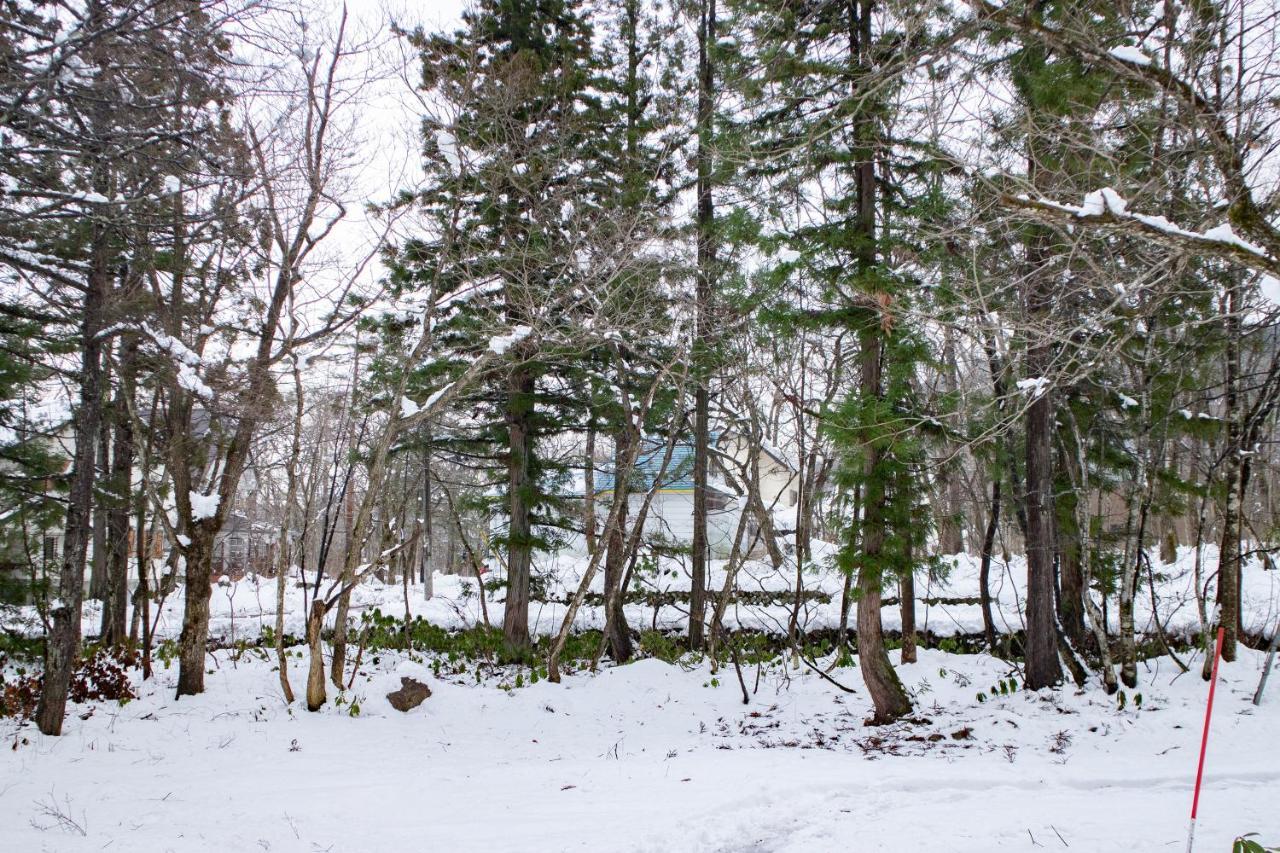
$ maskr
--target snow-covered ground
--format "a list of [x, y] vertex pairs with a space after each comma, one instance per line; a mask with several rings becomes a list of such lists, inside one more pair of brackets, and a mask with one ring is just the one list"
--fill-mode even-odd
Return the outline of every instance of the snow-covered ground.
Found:
[[[1000, 695], [992, 687], [1017, 673], [992, 657], [921, 650], [919, 662], [897, 668], [917, 705], [913, 719], [890, 727], [865, 727], [871, 706], [857, 667], [831, 671], [852, 693], [780, 661], [744, 670], [747, 705], [732, 666], [713, 674], [704, 660], [670, 664], [651, 659], [567, 677], [558, 685], [499, 670], [476, 683], [473, 667], [455, 678], [434, 675], [430, 659], [401, 653], [366, 653], [351, 691], [314, 714], [284, 705], [273, 660], [252, 650], [211, 654], [205, 695], [175, 701], [176, 664], [138, 687], [137, 701], [73, 704], [60, 739], [0, 719], [0, 851], [435, 851], [885, 851], [1182, 850], [1207, 691], [1192, 652], [1193, 673], [1182, 675], [1169, 658], [1145, 661], [1122, 706], [1098, 687]], [[1258, 832], [1263, 842], [1280, 845], [1280, 814], [1273, 794], [1280, 781], [1280, 675], [1260, 708], [1249, 703], [1263, 666], [1263, 654], [1244, 649], [1238, 662], [1223, 666], [1209, 748], [1197, 851], [1226, 851], [1239, 833]], [[213, 590], [215, 632], [244, 640], [274, 621], [275, 582], [247, 580]], [[474, 581], [437, 575], [433, 600], [411, 588], [411, 612], [448, 626], [474, 625], [480, 617]], [[1156, 588], [1161, 620], [1181, 630], [1195, 629], [1190, 553], [1183, 553]], [[1274, 574], [1254, 565], [1245, 570], [1246, 622], [1252, 630], [1272, 629], [1278, 597]], [[917, 620], [942, 635], [980, 630], [976, 605], [918, 605]], [[954, 598], [976, 594], [976, 561], [961, 556], [945, 583], [919, 582], [920, 596]], [[1021, 624], [1013, 591], [1024, 582], [1021, 562], [992, 572], [1001, 617], [1012, 629]], [[835, 623], [840, 579], [833, 571], [807, 575], [804, 585], [833, 593], [833, 602], [807, 608], [809, 629]], [[355, 592], [356, 607], [403, 615], [403, 589], [368, 583]], [[406, 715], [391, 708], [385, 697], [408, 674], [429, 684], [434, 695]], [[753, 628], [785, 623], [786, 605], [734, 608], [730, 619]], [[550, 598], [564, 596], [580, 576], [582, 557], [555, 557]], [[787, 590], [794, 580], [753, 563], [743, 588]], [[162, 612], [161, 636], [176, 636], [180, 622], [180, 590]], [[558, 627], [562, 605], [534, 607], [540, 634]], [[301, 630], [301, 593], [290, 584], [286, 614], [291, 631]], [[654, 610], [638, 604], [628, 610], [634, 628], [652, 625]], [[683, 619], [677, 606], [659, 609], [656, 624], [675, 628]], [[678, 574], [647, 579], [652, 587], [678, 589], [687, 581]], [[306, 661], [298, 657], [291, 668], [295, 692], [301, 690]], [[598, 624], [599, 612], [588, 608], [582, 625]], [[502, 604], [490, 601], [490, 620], [500, 621]], [[897, 626], [897, 608], [889, 607], [885, 622]]]
[[[746, 706], [732, 669], [717, 673], [649, 660], [515, 689], [442, 681], [420, 663], [392, 654], [367, 663], [347, 699], [360, 703], [358, 718], [332, 703], [316, 715], [284, 706], [272, 664], [247, 655], [236, 664], [220, 652], [203, 696], [172, 701], [176, 670], [162, 671], [134, 703], [76, 706], [61, 739], [2, 724], [7, 745], [0, 760], [0, 851], [406, 851], [949, 851], [1069, 849], [1087, 851], [1182, 850], [1207, 686], [1194, 674], [1179, 677], [1168, 659], [1143, 666], [1140, 706], [1131, 692], [1124, 710], [1098, 689], [975, 699], [1010, 671], [996, 659], [923, 651], [919, 663], [899, 667], [919, 709], [914, 721], [887, 728], [864, 727], [870, 706], [856, 668], [832, 673], [857, 691], [846, 695], [807, 671], [767, 669]], [[1261, 666], [1261, 654], [1246, 651], [1238, 663], [1223, 666], [1210, 745], [1197, 851], [1227, 851], [1235, 835], [1252, 831], [1280, 843], [1275, 787], [1280, 781], [1280, 691], [1257, 709], [1248, 702]], [[406, 715], [392, 709], [383, 696], [409, 674], [429, 683], [435, 695]], [[57, 810], [83, 830], [54, 818]]]
[[[942, 636], [982, 633], [981, 609], [977, 602], [979, 558], [962, 554], [943, 558], [945, 577], [935, 581], [923, 574], [916, 580], [916, 630]], [[253, 639], [275, 622], [276, 580], [249, 576], [233, 583], [214, 585], [211, 602], [211, 634], [227, 641]], [[728, 625], [785, 634], [796, 580], [793, 564], [776, 571], [766, 562], [745, 563], [737, 579], [741, 590], [777, 592], [775, 604], [733, 604], [725, 614]], [[1159, 622], [1169, 633], [1185, 637], [1201, 630], [1195, 604], [1194, 550], [1184, 547], [1171, 565], [1154, 565]], [[475, 579], [436, 574], [433, 598], [425, 601], [420, 584], [409, 587], [409, 613], [448, 628], [463, 628], [483, 623]], [[576, 588], [589, 558], [579, 551], [538, 556], [536, 570], [547, 579], [546, 601], [533, 601], [530, 617], [534, 634], [553, 634], [559, 629], [568, 599]], [[1250, 635], [1269, 635], [1280, 619], [1280, 574], [1254, 558], [1245, 565], [1242, 587], [1244, 627]], [[1026, 567], [1023, 556], [993, 562], [990, 581], [994, 618], [1001, 633], [1023, 629], [1022, 602], [1025, 598]], [[817, 564], [802, 575], [803, 590], [825, 595], [827, 602], [805, 599], [799, 621], [808, 632], [838, 626], [843, 576], [818, 553]], [[353, 619], [374, 608], [400, 619], [405, 613], [404, 590], [400, 584], [382, 584], [371, 578], [353, 592]], [[626, 606], [628, 622], [635, 629], [654, 627], [681, 631], [687, 614], [680, 604]], [[676, 560], [664, 560], [658, 571], [636, 577], [632, 588], [639, 592], [688, 591], [689, 577]], [[286, 581], [286, 631], [298, 637], [304, 633], [303, 593], [296, 576]], [[158, 637], [177, 638], [181, 629], [183, 598], [181, 589], [167, 597], [156, 627]], [[1153, 636], [1152, 598], [1144, 575], [1135, 604], [1137, 631]], [[4, 626], [14, 630], [39, 631], [35, 609], [25, 608], [3, 619]], [[577, 629], [603, 627], [603, 608], [587, 605], [578, 612]], [[85, 602], [84, 627], [86, 636], [96, 634], [100, 620], [100, 604]], [[502, 592], [487, 594], [490, 623], [502, 624]], [[1202, 574], [1211, 576], [1217, 565], [1216, 548], [1206, 547], [1202, 553]], [[883, 608], [886, 630], [900, 629], [900, 609], [894, 605]], [[712, 561], [709, 585], [717, 590], [723, 584], [724, 561]], [[591, 588], [602, 591], [603, 571], [599, 571]], [[1114, 606], [1108, 614], [1113, 631], [1119, 628]]]

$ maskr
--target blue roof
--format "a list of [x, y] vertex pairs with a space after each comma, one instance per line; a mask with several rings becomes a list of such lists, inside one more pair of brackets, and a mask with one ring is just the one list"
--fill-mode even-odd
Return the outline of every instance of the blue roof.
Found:
[[[661, 471], [666, 452], [666, 441], [658, 438], [645, 438], [631, 474], [629, 492], [647, 492], [652, 488]], [[670, 460], [659, 484], [659, 490], [669, 492], [692, 492], [694, 487], [693, 478], [694, 448], [690, 441], [678, 440], [673, 447]], [[614, 490], [614, 472], [611, 464], [597, 469], [594, 475], [595, 494]]]

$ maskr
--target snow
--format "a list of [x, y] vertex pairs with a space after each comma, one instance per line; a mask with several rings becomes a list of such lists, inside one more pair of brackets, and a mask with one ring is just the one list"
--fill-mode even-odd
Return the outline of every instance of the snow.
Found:
[[1109, 187], [1089, 192], [1084, 198], [1083, 203], [1077, 212], [1077, 216], [1097, 216], [1109, 212], [1116, 215], [1122, 215], [1126, 212], [1127, 202], [1113, 189]]
[[[205, 695], [173, 701], [177, 665], [162, 669], [133, 702], [75, 705], [62, 738], [45, 738], [28, 727], [15, 742], [11, 723], [4, 721], [6, 784], [0, 803], [0, 849], [82, 851], [109, 849], [196, 851], [254, 850], [647, 851], [943, 851], [951, 853], [1070, 848], [1098, 853], [1182, 848], [1206, 690], [1198, 676], [1176, 678], [1167, 658], [1141, 670], [1143, 702], [1123, 709], [1097, 689], [974, 699], [1009, 671], [996, 659], [923, 650], [918, 663], [898, 667], [903, 683], [916, 694], [918, 722], [871, 730], [862, 724], [871, 707], [856, 668], [836, 668], [832, 675], [856, 690], [847, 696], [805, 670], [766, 670], [745, 707], [731, 667], [713, 676], [704, 662], [675, 665], [649, 660], [520, 688], [433, 676], [430, 666], [395, 653], [364, 664], [346, 701], [360, 704], [358, 717], [331, 703], [317, 714], [284, 707], [271, 661], [219, 652], [211, 657]], [[1221, 673], [1200, 815], [1199, 850], [1226, 850], [1239, 832], [1258, 831], [1275, 840], [1274, 786], [1280, 779], [1269, 744], [1280, 738], [1280, 699], [1256, 709], [1246, 703], [1262, 661], [1248, 650]], [[383, 696], [410, 676], [429, 684], [433, 695], [407, 715], [392, 710]], [[53, 801], [86, 828], [84, 838], [53, 825], [41, 808]], [[299, 691], [305, 659], [290, 670]]]
[[438, 389], [428, 396], [423, 405], [424, 408], [429, 410], [435, 404], [454, 386], [455, 382], [450, 382]]
[[[1227, 222], [1203, 232], [1199, 232], [1181, 228], [1164, 216], [1135, 213], [1128, 210], [1127, 201], [1111, 188], [1103, 188], [1086, 194], [1080, 206], [1063, 204], [1047, 199], [1038, 199], [1037, 203], [1080, 218], [1095, 217], [1109, 215], [1115, 219], [1135, 221], [1155, 230], [1174, 236], [1236, 247], [1267, 261], [1273, 261], [1266, 250], [1238, 236]], [[1030, 196], [1020, 195], [1020, 199], [1030, 201]]]
[[488, 344], [488, 349], [498, 355], [503, 355], [512, 346], [532, 334], [532, 327], [521, 325], [513, 328], [509, 334], [491, 337]]
[[181, 188], [181, 181], [176, 176], [170, 175], [166, 175], [163, 181], [163, 192], [167, 195], [171, 195], [179, 192]]
[[[1183, 848], [1207, 687], [1196, 673], [1181, 675], [1167, 656], [1144, 661], [1123, 708], [1097, 686], [999, 695], [991, 687], [1010, 678], [1011, 666], [991, 657], [922, 649], [916, 664], [894, 664], [916, 705], [913, 720], [877, 729], [863, 725], [871, 707], [857, 667], [835, 666], [830, 675], [855, 691], [846, 695], [808, 670], [780, 662], [743, 668], [750, 701], [745, 706], [732, 665], [713, 674], [707, 662], [687, 657], [673, 665], [650, 659], [535, 684], [515, 688], [514, 670], [470, 665], [454, 676], [430, 654], [366, 653], [350, 691], [315, 714], [283, 703], [273, 656], [222, 650], [210, 653], [205, 694], [174, 700], [178, 664], [158, 662], [156, 679], [136, 685], [138, 700], [72, 704], [61, 739], [0, 719], [0, 793], [0, 850], [367, 851], [442, 849], [453, 851], [936, 851], [952, 853], [1069, 848], [1099, 853]], [[1236, 835], [1256, 830], [1271, 845], [1280, 837], [1274, 806], [1280, 697], [1275, 678], [1261, 708], [1248, 703], [1264, 663], [1261, 653], [1242, 648], [1239, 661], [1222, 665], [1201, 802], [1198, 850], [1227, 850]], [[275, 581], [248, 575], [212, 596], [213, 634], [248, 640], [274, 621]], [[449, 628], [479, 621], [474, 579], [436, 574], [432, 600], [412, 599], [412, 612]], [[1183, 549], [1171, 565], [1155, 565], [1162, 618], [1176, 634], [1195, 625], [1191, 549]], [[1245, 629], [1274, 629], [1280, 582], [1253, 556], [1244, 570]], [[1026, 563], [997, 559], [991, 574], [998, 622], [1018, 628]], [[979, 606], [919, 603], [917, 625], [939, 636], [981, 627]], [[977, 558], [945, 557], [946, 581], [917, 580], [921, 597], [966, 595], [976, 590]], [[554, 598], [576, 585], [586, 557], [569, 551], [537, 556]], [[374, 581], [357, 587], [352, 610], [403, 615], [403, 588]], [[392, 710], [384, 697], [405, 675], [427, 682], [434, 694], [408, 715]], [[788, 589], [796, 570], [752, 561], [740, 581], [744, 589]], [[790, 605], [730, 608], [729, 619], [740, 625], [785, 625]], [[635, 627], [681, 627], [679, 608], [630, 605], [627, 616]], [[161, 638], [177, 637], [183, 591], [178, 589], [158, 613]], [[304, 609], [295, 576], [286, 579], [286, 628], [299, 634]], [[564, 606], [534, 602], [533, 631], [544, 636], [558, 627]], [[836, 570], [822, 567], [805, 574], [806, 588], [838, 593], [842, 579]], [[839, 619], [838, 603], [807, 607], [802, 617], [809, 632]], [[289, 666], [293, 689], [301, 694], [307, 664], [300, 646]], [[53, 804], [84, 827], [86, 835], [57, 826], [46, 810]], [[646, 589], [682, 588], [686, 575], [645, 577]], [[1139, 597], [1138, 628], [1151, 627], [1143, 595]], [[887, 629], [896, 629], [898, 607], [884, 608]], [[723, 579], [724, 561], [712, 561], [712, 585]], [[599, 610], [587, 607], [581, 625], [598, 624]], [[502, 602], [491, 601], [490, 618], [500, 624]], [[88, 603], [85, 628], [96, 619], [95, 603]], [[1211, 547], [1202, 555], [1207, 567], [1217, 563]]]
[[196, 396], [207, 400], [213, 396], [213, 390], [203, 381], [198, 372], [203, 363], [201, 357], [179, 340], [160, 330], [143, 323], [142, 330], [150, 337], [156, 348], [173, 359], [177, 381], [180, 387]]
[[1120, 46], [1110, 50], [1109, 54], [1118, 60], [1139, 66], [1150, 66], [1152, 63], [1152, 58], [1134, 46]]
[[1265, 256], [1265, 251], [1260, 247], [1237, 236], [1229, 223], [1223, 223], [1204, 232], [1203, 237], [1241, 248], [1256, 255]]
[[407, 418], [411, 417], [419, 412], [420, 408], [414, 401], [407, 397], [401, 397], [400, 417]]
[[1021, 391], [1028, 394], [1033, 399], [1038, 398], [1046, 392], [1051, 384], [1050, 380], [1045, 377], [1036, 377], [1023, 379], [1016, 382], [1016, 387]]
[[1135, 408], [1139, 406], [1139, 404], [1137, 400], [1124, 394], [1120, 394], [1119, 397], [1121, 404], [1124, 408]]
[[186, 364], [177, 364], [177, 380], [180, 387], [196, 396], [207, 400], [213, 396], [213, 391], [199, 376], [195, 369], [191, 366]]
[[204, 494], [192, 491], [189, 495], [193, 520], [198, 521], [214, 517], [217, 512], [220, 502], [220, 497], [216, 494]]

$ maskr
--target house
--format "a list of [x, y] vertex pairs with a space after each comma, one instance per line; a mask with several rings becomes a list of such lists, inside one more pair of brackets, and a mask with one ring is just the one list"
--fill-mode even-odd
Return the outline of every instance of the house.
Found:
[[237, 577], [247, 572], [271, 574], [274, 570], [275, 548], [279, 530], [275, 525], [251, 522], [245, 513], [232, 510], [221, 529], [214, 538], [213, 553], [213, 573]]
[[[693, 473], [694, 451], [692, 443], [682, 440], [675, 444], [665, 470], [666, 441], [660, 438], [644, 438], [630, 481], [628, 492], [628, 520], [635, 520], [649, 491], [657, 485], [645, 522], [644, 535], [651, 543], [685, 549], [691, 544], [693, 531]], [[708, 547], [712, 558], [723, 559], [729, 557], [745, 503], [741, 469], [749, 457], [745, 440], [732, 432], [713, 436], [715, 450], [711, 457], [708, 479]], [[766, 506], [775, 509], [796, 505], [796, 473], [778, 452], [760, 454], [759, 465], [761, 496]], [[597, 515], [606, 519], [614, 487], [614, 475], [609, 465], [595, 472], [593, 486]], [[757, 526], [754, 519], [748, 519], [746, 533], [748, 540], [754, 539]]]
[[[757, 460], [757, 474], [761, 498], [766, 508], [773, 511], [796, 506], [799, 499], [799, 474], [780, 450], [767, 442], [763, 442]], [[727, 480], [734, 485], [741, 494], [746, 492], [745, 484], [738, 483], [747, 472], [743, 471], [750, 458], [750, 440], [735, 431], [730, 430], [716, 435], [715, 448], [719, 457], [715, 462], [724, 472]]]

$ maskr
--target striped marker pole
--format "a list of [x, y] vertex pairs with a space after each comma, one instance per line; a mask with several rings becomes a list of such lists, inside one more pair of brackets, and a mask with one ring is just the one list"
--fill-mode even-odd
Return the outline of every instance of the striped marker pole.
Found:
[[1186, 853], [1192, 853], [1194, 841], [1199, 800], [1215, 690], [1218, 674], [1218, 670], [1224, 639], [1225, 627], [1219, 627], [1217, 638], [1204, 727], [1195, 784]]

